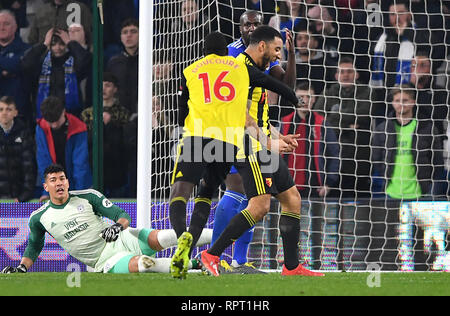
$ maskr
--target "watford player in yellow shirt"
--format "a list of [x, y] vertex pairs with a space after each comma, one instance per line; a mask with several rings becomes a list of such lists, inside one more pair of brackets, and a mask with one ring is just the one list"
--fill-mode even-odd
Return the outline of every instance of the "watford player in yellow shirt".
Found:
[[[238, 154], [239, 159], [243, 154], [250, 163], [256, 162], [266, 176], [263, 180], [270, 189], [265, 191], [262, 182], [255, 193], [248, 185], [249, 174], [245, 173], [246, 169], [241, 170], [239, 161], [235, 166], [241, 175], [249, 203], [246, 209], [234, 216], [210, 249], [202, 252], [202, 263], [209, 273], [215, 276], [219, 276], [219, 257], [225, 249], [266, 215], [269, 211], [271, 194], [280, 201], [281, 209], [279, 224], [280, 234], [283, 242], [284, 260], [282, 275], [324, 276], [323, 274], [307, 270], [299, 262], [298, 256], [299, 252], [298, 246], [300, 231], [300, 218], [301, 198], [284, 159], [280, 157], [279, 153], [292, 151], [291, 146], [297, 146], [295, 139], [298, 135], [290, 135], [290, 139], [281, 140], [277, 132], [269, 123], [269, 110], [264, 88], [252, 86], [249, 93], [250, 106], [249, 113], [251, 118], [247, 122], [247, 130], [253, 130], [250, 148], [247, 152]], [[242, 61], [246, 64], [258, 67], [263, 70], [273, 61], [280, 58], [283, 45], [281, 33], [269, 26], [259, 26], [251, 34], [248, 48], [237, 59]]]
[[[172, 259], [171, 274], [176, 278], [185, 278], [191, 250], [195, 245], [208, 218], [211, 206], [211, 198], [228, 173], [233, 164], [238, 165], [238, 169], [244, 176], [246, 187], [250, 196], [270, 192], [271, 173], [262, 173], [257, 158], [248, 159], [244, 155], [239, 164], [235, 158], [239, 150], [244, 150], [245, 130], [247, 119], [247, 101], [250, 87], [261, 86], [270, 89], [283, 96], [295, 105], [298, 101], [293, 90], [254, 67], [227, 55], [227, 44], [223, 35], [217, 31], [208, 35], [205, 40], [205, 57], [193, 63], [183, 71], [178, 117], [179, 125], [184, 127], [183, 137], [178, 147], [176, 161], [173, 172], [170, 199], [170, 222], [179, 239], [177, 249]], [[194, 187], [199, 184], [198, 191], [188, 233], [186, 229], [186, 205]], [[252, 206], [250, 202], [249, 209], [258, 205]]]

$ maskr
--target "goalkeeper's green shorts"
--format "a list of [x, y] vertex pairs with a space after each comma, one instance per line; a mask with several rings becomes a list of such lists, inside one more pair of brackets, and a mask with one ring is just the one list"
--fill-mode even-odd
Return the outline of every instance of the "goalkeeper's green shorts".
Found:
[[[148, 237], [152, 229], [142, 229], [128, 228], [120, 233], [118, 238], [115, 242], [107, 243], [95, 266], [95, 272], [112, 273], [127, 273], [128, 269], [128, 262], [132, 257], [142, 255], [153, 256], [157, 251], [150, 248], [148, 244]], [[127, 263], [125, 270], [125, 262]]]

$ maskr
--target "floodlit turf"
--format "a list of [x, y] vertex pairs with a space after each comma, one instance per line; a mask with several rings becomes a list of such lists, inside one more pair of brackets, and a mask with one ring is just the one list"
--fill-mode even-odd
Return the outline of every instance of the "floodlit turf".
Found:
[[[190, 273], [185, 281], [174, 279], [168, 274], [105, 275], [101, 274], [81, 273], [79, 280], [80, 287], [68, 287], [77, 283], [77, 279], [68, 273], [30, 273], [26, 274], [0, 275], [0, 295], [14, 296], [18, 295], [59, 296], [90, 296], [94, 295], [117, 296], [219, 296], [354, 296], [373, 296], [446, 295], [450, 295], [450, 273], [384, 273], [378, 274], [379, 279], [372, 277], [367, 273], [329, 273], [324, 277], [284, 277], [277, 273], [272, 273], [265, 275], [223, 275], [217, 278], [195, 273]], [[368, 280], [379, 287], [368, 287]]]

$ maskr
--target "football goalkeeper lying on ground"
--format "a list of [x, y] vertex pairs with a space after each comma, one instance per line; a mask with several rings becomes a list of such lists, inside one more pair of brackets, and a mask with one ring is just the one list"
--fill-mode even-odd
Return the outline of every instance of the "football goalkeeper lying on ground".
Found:
[[[51, 165], [44, 171], [44, 189], [50, 194], [50, 200], [37, 210], [31, 214], [29, 221], [30, 233], [27, 247], [18, 267], [5, 267], [1, 273], [27, 272], [38, 257], [44, 246], [46, 231], [72, 256], [97, 272], [112, 273], [161, 272], [170, 273], [170, 258], [154, 258], [155, 253], [169, 247], [176, 246], [177, 242], [176, 233], [172, 230], [134, 229], [129, 227], [131, 219], [125, 211], [112, 203], [100, 193], [94, 190], [89, 190], [69, 192], [69, 183], [63, 167], [56, 165]], [[213, 230], [205, 229], [200, 238], [198, 245], [210, 243]], [[111, 226], [103, 221], [102, 217], [106, 217], [116, 222]], [[191, 262], [188, 268], [197, 268]]]

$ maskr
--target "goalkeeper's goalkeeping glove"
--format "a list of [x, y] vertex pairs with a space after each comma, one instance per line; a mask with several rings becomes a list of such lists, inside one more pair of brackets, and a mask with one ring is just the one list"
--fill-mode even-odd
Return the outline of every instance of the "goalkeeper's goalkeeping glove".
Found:
[[18, 265], [20, 266], [14, 267], [8, 266], [3, 269], [1, 273], [3, 274], [20, 273], [26, 273], [27, 271], [27, 267], [23, 264]]
[[120, 232], [123, 230], [123, 226], [119, 223], [116, 223], [111, 226], [107, 228], [106, 228], [102, 231], [101, 236], [106, 242], [113, 242], [117, 240]]

